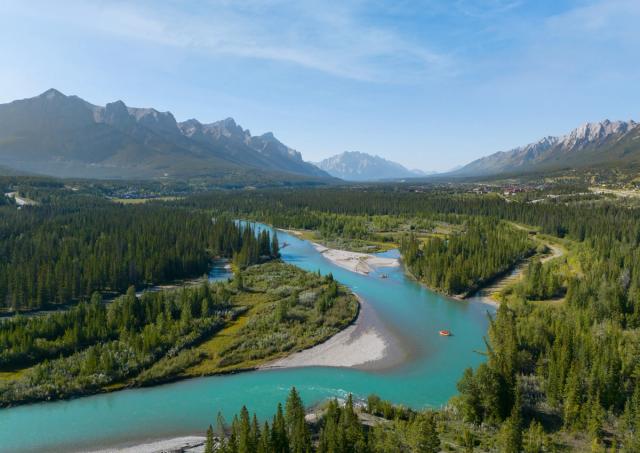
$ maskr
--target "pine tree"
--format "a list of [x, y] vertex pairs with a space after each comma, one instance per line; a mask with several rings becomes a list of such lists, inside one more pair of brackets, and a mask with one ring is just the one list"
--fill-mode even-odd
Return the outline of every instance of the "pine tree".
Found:
[[498, 436], [498, 441], [499, 451], [502, 453], [519, 453], [522, 449], [522, 428], [521, 405], [519, 391], [516, 391], [516, 396], [511, 415], [505, 420], [500, 429]]
[[219, 451], [223, 453], [227, 453], [229, 450], [228, 446], [228, 442], [226, 438], [226, 423], [223, 416], [221, 412], [217, 412], [215, 433], [218, 437], [219, 441]]
[[274, 448], [271, 442], [271, 431], [268, 422], [265, 421], [264, 425], [260, 433], [259, 441], [257, 449], [257, 453], [270, 453]]
[[254, 413], [252, 418], [250, 435], [250, 439], [253, 451], [257, 452], [260, 440], [260, 428], [258, 422], [257, 415]]
[[599, 441], [602, 440], [602, 427], [604, 420], [605, 414], [600, 402], [599, 393], [594, 396], [591, 396], [588, 400], [586, 406], [588, 410], [587, 419], [587, 430], [591, 439]]
[[291, 453], [303, 453], [311, 450], [311, 441], [309, 432], [305, 420], [305, 413], [302, 401], [295, 387], [292, 388], [286, 402], [285, 418], [286, 422], [289, 441]]
[[565, 397], [564, 402], [564, 425], [569, 429], [574, 429], [578, 427], [580, 423], [581, 407], [581, 388], [579, 375], [576, 366], [573, 366], [570, 371], [568, 376], [564, 393]]
[[237, 433], [238, 453], [254, 453], [254, 446], [252, 440], [251, 426], [250, 422], [249, 413], [246, 407], [247, 406], [243, 406], [240, 412], [240, 416], [239, 421], [237, 425]]
[[289, 443], [288, 439], [285, 419], [283, 413], [282, 405], [279, 402], [277, 409], [272, 425], [271, 436], [271, 443], [274, 453], [289, 453]]
[[524, 436], [524, 453], [544, 453], [545, 436], [546, 437], [542, 426], [539, 422], [533, 421], [529, 426]]
[[209, 425], [208, 430], [207, 428], [205, 447], [204, 453], [213, 453], [214, 451], [214, 434], [213, 429], [211, 425]]
[[271, 247], [271, 256], [275, 258], [279, 258], [280, 256], [280, 248], [278, 239], [277, 234], [275, 231], [272, 236]]
[[416, 446], [416, 451], [423, 453], [436, 453], [440, 451], [440, 439], [437, 430], [435, 413], [428, 411], [420, 416], [417, 421]]

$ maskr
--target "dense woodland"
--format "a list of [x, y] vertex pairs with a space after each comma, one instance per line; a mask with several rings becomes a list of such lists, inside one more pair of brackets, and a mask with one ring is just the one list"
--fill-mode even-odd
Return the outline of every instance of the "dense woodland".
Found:
[[431, 237], [422, 244], [413, 234], [403, 240], [400, 248], [405, 264], [414, 276], [432, 288], [442, 291], [447, 294], [457, 294], [468, 293], [498, 275], [505, 273], [517, 262], [533, 252], [534, 247], [528, 236], [526, 231], [518, 230], [496, 219], [479, 218], [470, 220], [464, 224], [464, 232], [450, 235], [446, 237]]
[[[480, 451], [539, 452], [587, 445], [593, 450], [640, 451], [640, 208], [631, 202], [602, 197], [550, 199], [534, 204], [525, 199], [506, 200], [497, 194], [460, 193], [452, 186], [427, 188], [376, 186], [353, 189], [344, 188], [215, 192], [155, 206], [108, 206], [99, 201], [74, 200], [18, 210], [12, 205], [1, 206], [0, 227], [1, 246], [0, 286], [6, 306], [31, 307], [86, 297], [95, 290], [124, 290], [130, 285], [140, 285], [203, 272], [210, 257], [216, 254], [233, 257], [239, 266], [251, 263], [267, 249], [268, 238], [256, 238], [252, 245], [242, 245], [243, 233], [226, 220], [216, 229], [211, 217], [258, 219], [282, 227], [318, 230], [325, 236], [345, 235], [361, 240], [381, 241], [388, 231], [410, 224], [402, 250], [409, 267], [431, 286], [452, 293], [471, 288], [531, 252], [526, 233], [508, 226], [511, 221], [573, 244], [570, 258], [542, 263], [534, 258], [521, 283], [507, 294], [492, 322], [487, 341], [487, 363], [464, 373], [446, 416], [458, 421], [483, 443]], [[47, 357], [69, 354], [73, 349], [73, 329], [65, 329], [69, 338], [52, 347], [46, 334], [33, 341], [36, 357], [16, 351], [2, 356], [6, 363], [29, 363]], [[432, 238], [421, 245], [411, 239], [412, 229], [428, 230], [439, 221], [457, 226], [445, 239]], [[133, 364], [144, 361], [145, 351], [120, 327], [100, 349], [126, 338]], [[57, 377], [56, 360], [70, 360], [76, 353], [38, 365], [43, 372]], [[30, 345], [30, 336], [19, 334], [13, 343]], [[348, 446], [321, 451], [367, 451]], [[82, 332], [92, 342], [104, 333]], [[528, 436], [553, 440], [529, 444]], [[81, 371], [80, 361], [64, 365]], [[169, 232], [154, 228], [155, 221], [165, 225]], [[287, 302], [278, 311], [286, 320]], [[38, 287], [47, 288], [46, 296], [38, 296]], [[269, 427], [267, 437], [274, 439], [274, 426]], [[97, 310], [90, 303], [79, 310]]]
[[97, 391], [107, 385], [136, 375], [165, 355], [172, 355], [212, 334], [224, 326], [225, 321], [237, 313], [230, 305], [223, 285], [211, 288], [207, 283], [200, 288], [171, 292], [149, 292], [138, 298], [132, 286], [126, 295], [106, 306], [96, 292], [89, 303], [81, 303], [67, 312], [25, 319], [18, 318], [0, 323], [0, 341], [2, 345], [2, 368], [13, 368], [38, 363], [17, 380], [8, 382], [0, 387], [0, 402], [4, 404], [35, 400], [57, 398]]
[[[455, 401], [464, 421], [479, 426], [497, 426], [510, 431], [519, 452], [522, 445], [522, 431], [539, 422], [547, 432], [580, 437], [596, 451], [609, 447], [631, 452], [640, 450], [640, 208], [606, 198], [572, 203], [550, 200], [544, 203], [510, 202], [492, 194], [480, 195], [435, 190], [424, 192], [380, 188], [364, 190], [271, 191], [251, 195], [239, 193], [222, 201], [216, 194], [196, 197], [190, 203], [202, 206], [219, 203], [237, 214], [256, 215], [283, 226], [313, 229], [323, 216], [355, 215], [403, 217], [423, 216], [427, 219], [485, 218], [539, 227], [540, 232], [575, 242], [574, 271], [563, 277], [566, 266], [553, 261], [544, 264], [536, 263], [527, 272], [523, 286], [502, 304], [490, 329], [487, 363], [464, 374], [459, 385], [460, 395]], [[564, 300], [557, 303], [536, 303], [535, 299], [566, 293]], [[495, 250], [484, 250], [490, 255], [512, 246], [502, 241], [494, 241]]]
[[[236, 369], [246, 369], [287, 352], [304, 349], [325, 340], [352, 322], [358, 311], [357, 301], [330, 276], [324, 277], [304, 271], [276, 260], [239, 271], [231, 282], [203, 283], [197, 286], [169, 291], [145, 292], [139, 297], [132, 286], [125, 295], [108, 304], [103, 302], [99, 293], [94, 293], [89, 302], [81, 302], [68, 310], [28, 317], [18, 316], [0, 322], [0, 372], [16, 373], [13, 379], [0, 380], [0, 405], [6, 405], [92, 393], [132, 385], [146, 385], [192, 375], [184, 372], [195, 365], [201, 367], [193, 375], [209, 374]], [[225, 334], [225, 343], [217, 343], [217, 334], [240, 315], [248, 321], [234, 334]]]
[[210, 213], [169, 207], [157, 204], [125, 206], [88, 198], [69, 197], [47, 206], [45, 198], [41, 205], [18, 210], [5, 206], [0, 217], [0, 306], [14, 311], [43, 308], [89, 298], [94, 291], [122, 294], [131, 285], [139, 288], [189, 277], [200, 276], [208, 271], [212, 257], [229, 257], [241, 266], [257, 263], [262, 257], [278, 256], [277, 238], [272, 242], [268, 232], [257, 236], [250, 230], [222, 217], [213, 223]]

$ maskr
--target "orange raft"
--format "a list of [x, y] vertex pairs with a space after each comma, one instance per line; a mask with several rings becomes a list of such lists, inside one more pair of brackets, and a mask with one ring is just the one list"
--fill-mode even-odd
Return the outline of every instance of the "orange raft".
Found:
[[450, 336], [453, 334], [448, 330], [440, 330], [439, 333], [442, 336]]

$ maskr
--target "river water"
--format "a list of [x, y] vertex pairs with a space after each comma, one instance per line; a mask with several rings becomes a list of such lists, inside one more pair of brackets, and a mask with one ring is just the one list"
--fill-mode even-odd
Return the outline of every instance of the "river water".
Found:
[[[14, 452], [31, 451], [78, 451], [140, 443], [146, 441], [193, 434], [202, 434], [209, 424], [215, 424], [216, 413], [221, 410], [228, 420], [244, 404], [260, 416], [271, 416], [278, 402], [285, 400], [290, 387], [296, 386], [306, 404], [311, 405], [329, 397], [343, 397], [352, 392], [356, 398], [364, 398], [371, 393], [414, 408], [439, 407], [456, 393], [455, 385], [465, 368], [479, 365], [484, 357], [476, 351], [484, 350], [483, 338], [488, 326], [487, 312], [494, 312], [493, 308], [482, 303], [452, 300], [432, 292], [405, 276], [401, 267], [381, 269], [367, 276], [354, 273], [330, 263], [308, 242], [278, 230], [279, 242], [289, 244], [281, 251], [283, 260], [306, 270], [332, 274], [337, 279], [365, 299], [390, 329], [402, 338], [403, 343], [410, 345], [411, 353], [407, 362], [388, 370], [376, 372], [342, 368], [315, 367], [256, 371], [232, 375], [197, 378], [149, 388], [133, 389], [63, 401], [35, 404], [0, 410], [0, 451]], [[453, 331], [453, 337], [440, 337], [438, 332], [441, 328]], [[222, 269], [216, 269], [214, 278], [226, 278]]]

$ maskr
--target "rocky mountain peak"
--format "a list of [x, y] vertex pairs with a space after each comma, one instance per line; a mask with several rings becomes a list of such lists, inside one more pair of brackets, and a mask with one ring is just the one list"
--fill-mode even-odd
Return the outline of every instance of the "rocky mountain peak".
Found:
[[184, 135], [191, 137], [198, 133], [202, 133], [203, 125], [196, 118], [192, 118], [178, 124], [178, 126]]
[[357, 151], [346, 151], [326, 159], [317, 164], [317, 166], [332, 175], [347, 180], [361, 181], [370, 180], [393, 179], [402, 178], [409, 178], [425, 175], [420, 171], [410, 170], [399, 164], [380, 157]]
[[613, 135], [624, 134], [637, 125], [634, 121], [611, 121], [607, 119], [600, 122], [585, 123], [564, 136], [559, 138], [559, 143], [568, 150], [583, 147], [604, 140]]
[[530, 171], [530, 169], [559, 166], [582, 166], [614, 160], [631, 159], [631, 154], [635, 149], [634, 145], [627, 144], [625, 148], [613, 152], [624, 154], [614, 156], [607, 153], [617, 149], [618, 143], [627, 143], [631, 133], [640, 134], [639, 124], [633, 120], [627, 121], [611, 121], [607, 119], [600, 122], [586, 123], [576, 128], [567, 134], [559, 137], [548, 136], [536, 142], [506, 151], [498, 152], [476, 160], [453, 173], [471, 175], [494, 174], [505, 172]]
[[60, 99], [66, 98], [66, 96], [55, 88], [51, 88], [49, 89], [37, 97], [42, 98], [49, 100]]
[[260, 171], [301, 176], [328, 177], [328, 175], [311, 164], [303, 161], [300, 153], [279, 142], [271, 132], [255, 138], [231, 118], [209, 124], [203, 124], [193, 118], [178, 124], [171, 112], [164, 112], [151, 108], [131, 108], [120, 100], [101, 106], [94, 105], [76, 96], [67, 96], [55, 89], [50, 89], [38, 96], [0, 105], [0, 165], [7, 163], [20, 169], [58, 175], [124, 176], [144, 177], [171, 174], [191, 175], [216, 174], [227, 171]]

